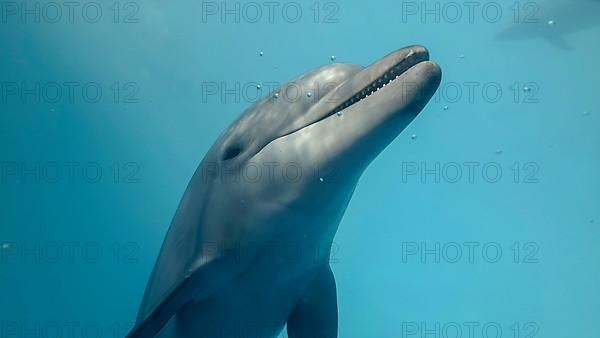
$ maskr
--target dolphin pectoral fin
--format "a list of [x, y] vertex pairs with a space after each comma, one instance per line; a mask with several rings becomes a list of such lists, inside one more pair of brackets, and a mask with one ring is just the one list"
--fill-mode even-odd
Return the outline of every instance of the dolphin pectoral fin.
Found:
[[168, 323], [170, 319], [176, 315], [178, 311], [191, 301], [197, 301], [207, 297], [214, 293], [217, 289], [231, 280], [237, 275], [241, 274], [247, 266], [239, 266], [234, 264], [232, 259], [228, 260], [224, 257], [200, 264], [193, 268], [173, 287], [167, 292], [165, 296], [143, 319], [138, 321], [135, 326], [125, 338], [153, 338]]
[[129, 338], [148, 338], [153, 337], [166, 325], [170, 318], [174, 316], [177, 311], [189, 301], [188, 292], [191, 285], [190, 278], [183, 280], [180, 284], [173, 288], [167, 295], [142, 321], [137, 323], [135, 327], [129, 333], [126, 337]]
[[338, 317], [336, 284], [333, 274], [329, 265], [324, 265], [314, 278], [297, 304], [290, 316], [287, 322], [287, 333], [289, 338], [337, 338]]
[[137, 323], [130, 333], [125, 337], [130, 338], [150, 338], [155, 336], [181, 308], [194, 298], [198, 298], [211, 291], [207, 290], [198, 291], [198, 286], [206, 276], [206, 272], [199, 268], [195, 271], [188, 275], [167, 293], [167, 294], [142, 321]]

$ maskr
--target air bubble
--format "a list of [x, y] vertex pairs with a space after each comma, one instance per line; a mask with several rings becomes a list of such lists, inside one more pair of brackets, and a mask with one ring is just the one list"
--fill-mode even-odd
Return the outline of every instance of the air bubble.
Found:
[[555, 25], [555, 21], [553, 20], [549, 20], [548, 23], [549, 26], [554, 26]]
[[261, 89], [261, 85], [259, 84], [257, 84], [256, 87], [257, 89]]
[[412, 134], [411, 137], [412, 141], [413, 140], [417, 139], [417, 135], [416, 134]]
[[319, 180], [320, 182], [324, 182], [324, 178], [322, 177], [320, 177]]
[[330, 60], [333, 61], [335, 61], [336, 57], [337, 56], [333, 55], [331, 57], [330, 55]]
[[502, 150], [500, 149], [496, 149], [495, 153], [499, 155], [502, 154]]
[[341, 111], [339, 111], [335, 114], [339, 117], [343, 116], [343, 112]]
[[443, 110], [448, 110], [448, 106], [443, 106]]
[[532, 88], [528, 86], [524, 86], [523, 88], [523, 92], [531, 92]]
[[263, 50], [262, 52], [261, 50], [259, 53], [259, 56], [263, 56], [264, 54]]
[[308, 91], [310, 92], [307, 92], [307, 97], [309, 97], [309, 99], [312, 95], [312, 92]]
[[275, 99], [279, 98], [279, 93], [275, 93], [274, 96]]

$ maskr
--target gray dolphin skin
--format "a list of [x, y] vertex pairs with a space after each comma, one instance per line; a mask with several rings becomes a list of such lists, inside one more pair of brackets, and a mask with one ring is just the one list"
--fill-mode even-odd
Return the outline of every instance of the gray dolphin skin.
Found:
[[524, 12], [518, 23], [514, 23], [497, 34], [496, 39], [500, 41], [522, 40], [536, 38], [544, 39], [557, 48], [565, 50], [572, 50], [576, 48], [567, 40], [567, 36], [596, 27], [600, 25], [600, 0], [560, 0], [556, 1], [548, 1], [537, 4], [533, 2], [526, 5], [528, 10]]
[[[429, 60], [429, 53], [424, 47], [415, 45], [397, 50], [366, 67], [350, 64], [329, 64], [303, 74], [251, 106], [223, 132], [207, 153], [191, 179], [170, 226], [151, 275], [139, 310], [136, 325], [127, 337], [196, 338], [203, 337], [277, 337], [286, 326], [288, 337], [337, 337], [338, 325], [336, 285], [329, 263], [331, 244], [343, 215], [361, 175], [370, 163], [421, 111], [437, 89], [441, 80], [441, 68]], [[293, 101], [285, 94], [294, 91], [303, 94]]]

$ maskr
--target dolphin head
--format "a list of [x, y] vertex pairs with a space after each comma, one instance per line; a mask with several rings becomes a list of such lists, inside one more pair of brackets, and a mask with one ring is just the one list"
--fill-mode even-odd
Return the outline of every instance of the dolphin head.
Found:
[[271, 93], [249, 108], [223, 132], [203, 161], [218, 168], [211, 174], [212, 180], [220, 185], [224, 194], [240, 196], [246, 202], [311, 212], [315, 210], [335, 210], [334, 214], [342, 214], [362, 173], [373, 159], [412, 121], [428, 102], [440, 83], [441, 73], [440, 67], [429, 61], [429, 52], [423, 46], [411, 46], [395, 51], [366, 67], [350, 64], [334, 64], [323, 66], [302, 75]]

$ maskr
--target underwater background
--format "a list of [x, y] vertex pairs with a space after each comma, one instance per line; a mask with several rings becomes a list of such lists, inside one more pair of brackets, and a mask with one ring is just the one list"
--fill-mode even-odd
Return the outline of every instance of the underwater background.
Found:
[[270, 88], [318, 66], [336, 61], [367, 65], [394, 50], [412, 44], [425, 45], [444, 73], [439, 91], [415, 120], [371, 165], [361, 179], [335, 238], [332, 266], [338, 284], [339, 337], [600, 337], [600, 178], [600, 106], [598, 102], [600, 38], [600, 1], [373, 1], [346, 0], [294, 2], [108, 1], [107, 2], [2, 1], [0, 64], [0, 156], [2, 167], [0, 189], [0, 338], [123, 337], [130, 328], [159, 249], [185, 187], [206, 151], [226, 126]]

